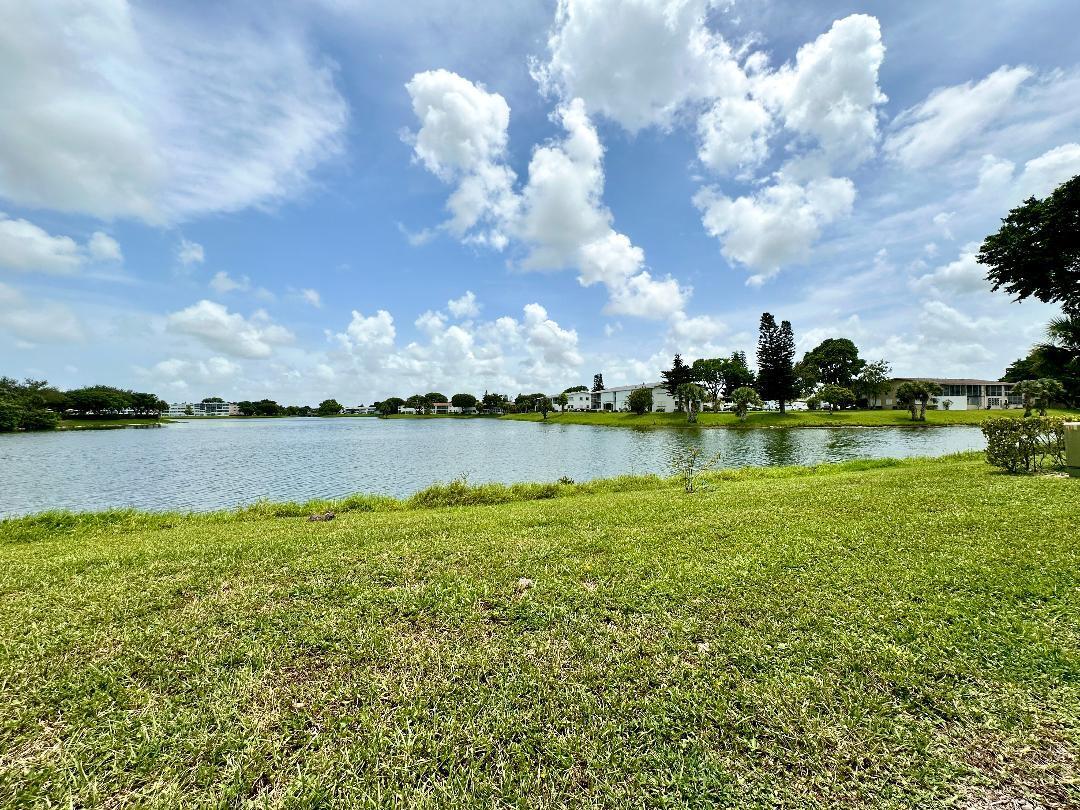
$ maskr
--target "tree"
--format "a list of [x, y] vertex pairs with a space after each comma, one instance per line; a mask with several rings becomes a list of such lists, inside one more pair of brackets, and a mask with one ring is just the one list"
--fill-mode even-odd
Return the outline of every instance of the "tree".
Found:
[[744, 420], [751, 406], [760, 407], [764, 404], [757, 391], [749, 386], [743, 386], [734, 390], [730, 396], [735, 406], [735, 411], [740, 420]]
[[643, 386], [631, 391], [627, 398], [627, 405], [632, 412], [636, 414], [641, 415], [652, 410], [653, 406], [653, 393], [651, 388]]
[[443, 403], [448, 401], [446, 395], [439, 392], [430, 392], [425, 395], [426, 400], [433, 405], [435, 402]]
[[848, 405], [854, 404], [855, 400], [854, 395], [850, 389], [845, 387], [833, 384], [827, 384], [822, 386], [817, 395], [822, 402], [829, 404], [830, 408], [830, 412]]
[[757, 377], [748, 365], [745, 353], [741, 351], [735, 351], [723, 364], [722, 373], [724, 395], [730, 397], [736, 389], [745, 386], [754, 386]]
[[218, 403], [222, 403], [225, 401], [219, 397], [207, 397], [200, 400], [204, 404]]
[[778, 328], [774, 317], [766, 312], [761, 316], [757, 354], [758, 368], [757, 388], [762, 398], [768, 400], [777, 400], [781, 414], [785, 413], [785, 403], [795, 398], [798, 394], [799, 387], [794, 370], [795, 344], [790, 322], [784, 320]]
[[194, 411], [193, 406], [189, 404], [184, 407], [184, 414], [188, 416], [194, 416]]
[[406, 404], [405, 400], [398, 397], [391, 397], [375, 404], [377, 411], [384, 416], [390, 415], [398, 413], [400, 407]]
[[1080, 314], [1080, 175], [1063, 183], [1042, 201], [1032, 196], [1010, 211], [999, 230], [984, 239], [977, 260], [989, 268], [986, 279], [991, 282], [994, 290], [1003, 288], [1020, 301], [1032, 296], [1047, 303], [1059, 303], [1068, 314]]
[[259, 416], [276, 416], [280, 414], [281, 410], [281, 406], [273, 400], [265, 398], [254, 403], [255, 407], [255, 414]]
[[676, 391], [676, 396], [681, 408], [685, 406], [687, 413], [687, 423], [697, 423], [697, 412], [698, 404], [704, 400], [706, 393], [702, 387], [693, 382], [681, 383]]
[[861, 408], [863, 402], [867, 405], [872, 401], [881, 399], [888, 390], [890, 383], [891, 366], [883, 359], [878, 361], [866, 363], [854, 378], [851, 388]]
[[1037, 406], [1040, 416], [1045, 416], [1049, 403], [1064, 396], [1064, 390], [1059, 381], [1052, 378], [1043, 378], [1035, 380], [1024, 380], [1013, 387], [1012, 393], [1021, 395], [1023, 399], [1025, 418], [1032, 416], [1032, 410]]
[[691, 369], [695, 380], [699, 383], [706, 393], [709, 402], [715, 403], [724, 388], [724, 367], [728, 361], [723, 358], [713, 358], [711, 359], [698, 359], [693, 362]]
[[604, 389], [604, 384], [603, 377], [602, 373], [598, 373], [594, 375], [592, 391], [599, 391]]
[[450, 401], [453, 406], [464, 410], [476, 408], [477, 403], [477, 398], [473, 395], [466, 393], [459, 393], [452, 396]]
[[341, 414], [343, 407], [336, 399], [330, 398], [319, 403], [317, 411], [320, 416], [329, 416]]
[[803, 384], [805, 390], [811, 390], [818, 385], [830, 384], [850, 388], [855, 377], [867, 363], [858, 357], [858, 349], [852, 341], [846, 338], [827, 338], [811, 351], [805, 353], [798, 365], [797, 375]]
[[[577, 385], [566, 389], [562, 392], [568, 394], [578, 392], [584, 392], [589, 390], [587, 386], [583, 385]], [[602, 374], [601, 376], [601, 383], [602, 381]]]
[[[691, 367], [686, 365], [683, 361], [680, 354], [676, 353], [674, 357], [671, 370], [662, 371], [661, 375], [664, 380], [664, 386], [670, 396], [678, 400], [677, 392], [680, 385], [687, 383], [693, 382], [694, 377], [694, 373]], [[679, 406], [681, 410], [681, 402]]]
[[533, 407], [541, 413], [544, 420], [546, 420], [548, 414], [552, 409], [552, 403], [549, 397], [545, 395], [539, 395], [534, 398], [533, 403]]
[[70, 407], [80, 415], [86, 417], [98, 417], [114, 415], [130, 407], [130, 392], [108, 386], [88, 386], [66, 392], [66, 396]]
[[565, 411], [568, 405], [569, 400], [565, 392], [558, 395], [554, 400], [554, 404], [558, 405], [561, 411]]
[[916, 380], [902, 383], [897, 389], [896, 397], [898, 402], [907, 406], [910, 413], [912, 421], [925, 421], [925, 414], [927, 402], [933, 397], [940, 396], [943, 391], [940, 385], [931, 381]]
[[405, 407], [413, 409], [419, 413], [425, 413], [429, 407], [429, 403], [425, 395], [415, 394], [406, 399], [404, 403]]
[[21, 383], [10, 377], [0, 377], [0, 432], [20, 430], [34, 431], [55, 429], [59, 421], [59, 413], [50, 409], [51, 405], [63, 400], [63, 395], [45, 381], [39, 381], [28, 379]]
[[503, 409], [506, 402], [506, 396], [495, 393], [491, 393], [485, 392], [482, 401], [483, 406], [485, 410], [498, 410]]

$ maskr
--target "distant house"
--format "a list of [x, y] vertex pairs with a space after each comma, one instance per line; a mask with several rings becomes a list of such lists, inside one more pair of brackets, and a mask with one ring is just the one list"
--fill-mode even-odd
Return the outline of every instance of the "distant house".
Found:
[[476, 408], [465, 409], [453, 405], [449, 402], [433, 402], [431, 405], [435, 414], [451, 414], [474, 413]]
[[566, 394], [568, 401], [566, 411], [629, 411], [628, 398], [631, 392], [642, 387], [651, 389], [653, 396], [653, 412], [673, 411], [677, 409], [677, 402], [667, 391], [661, 382], [622, 386], [614, 386], [595, 391], [575, 392]]
[[925, 381], [937, 383], [943, 390], [942, 395], [931, 399], [927, 406], [933, 408], [945, 408], [947, 403], [950, 410], [1002, 409], [1022, 405], [1022, 397], [1012, 394], [1014, 383], [979, 379], [961, 378], [899, 377], [890, 380], [888, 389], [882, 397], [872, 403], [878, 407], [891, 408], [904, 408], [905, 406], [897, 402], [896, 395], [897, 389], [905, 382]]
[[167, 410], [162, 413], [166, 416], [177, 417], [191, 416], [198, 417], [212, 417], [239, 416], [240, 412], [237, 403], [216, 402], [198, 403], [180, 402], [182, 403], [170, 403]]
[[377, 410], [374, 405], [361, 405], [354, 406], [347, 406], [342, 409], [342, 413], [346, 415], [367, 415], [376, 414]]

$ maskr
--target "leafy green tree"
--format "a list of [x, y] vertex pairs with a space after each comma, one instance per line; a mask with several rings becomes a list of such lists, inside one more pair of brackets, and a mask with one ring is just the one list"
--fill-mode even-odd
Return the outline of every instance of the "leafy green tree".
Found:
[[425, 413], [429, 407], [429, 403], [424, 395], [414, 394], [404, 401], [404, 407], [413, 409], [418, 413]]
[[256, 413], [256, 406], [254, 402], [247, 400], [243, 400], [237, 403], [237, 407], [241, 415], [246, 416], [254, 416]]
[[715, 403], [724, 389], [724, 368], [728, 361], [724, 358], [712, 358], [710, 359], [698, 359], [694, 361], [691, 367], [694, 379], [699, 383], [706, 393], [707, 401]]
[[442, 403], [449, 401], [446, 395], [439, 392], [430, 392], [425, 395], [425, 399], [432, 405], [437, 402]]
[[794, 370], [794, 359], [795, 347], [793, 333], [789, 321], [783, 321], [778, 328], [773, 316], [766, 312], [761, 316], [757, 354], [758, 369], [757, 388], [762, 398], [768, 400], [777, 400], [781, 414], [786, 413], [785, 404], [798, 396], [799, 386]]
[[482, 401], [484, 409], [492, 411], [496, 410], [503, 409], [507, 401], [506, 396], [492, 392], [491, 393], [485, 392]]
[[866, 365], [865, 361], [859, 358], [858, 349], [852, 341], [846, 338], [827, 338], [810, 351], [805, 353], [800, 363], [804, 374], [816, 384], [835, 385], [847, 388], [851, 387], [856, 376]]
[[114, 415], [131, 406], [130, 393], [114, 387], [97, 385], [85, 387], [68, 391], [66, 395], [70, 407], [80, 415], [86, 417], [98, 417]]
[[552, 410], [552, 402], [548, 396], [540, 394], [533, 399], [533, 407], [542, 414], [543, 419], [546, 420], [549, 412]]
[[334, 398], [330, 398], [319, 403], [317, 411], [320, 416], [326, 416], [339, 415], [343, 409], [342, 405]]
[[1064, 389], [1060, 382], [1053, 378], [1043, 378], [1035, 380], [1024, 380], [1013, 387], [1012, 393], [1022, 395], [1025, 410], [1024, 417], [1031, 417], [1033, 408], [1037, 408], [1040, 416], [1046, 416], [1047, 409], [1050, 403], [1064, 398]]
[[[184, 407], [184, 414], [188, 416], [194, 416], [194, 410], [192, 405], [189, 404]], [[252, 415], [254, 415], [254, 411], [253, 413]]]
[[925, 421], [925, 414], [928, 401], [932, 398], [940, 395], [944, 392], [940, 385], [932, 381], [920, 380], [915, 380], [902, 383], [897, 389], [896, 395], [897, 401], [901, 404], [906, 405], [911, 415], [912, 421]]
[[200, 401], [204, 404], [218, 403], [222, 403], [225, 401], [220, 397], [215, 397], [206, 397]]
[[697, 423], [697, 413], [700, 403], [704, 401], [706, 394], [705, 390], [699, 385], [693, 382], [681, 383], [676, 391], [677, 400], [680, 404], [680, 408], [685, 408], [687, 415], [687, 423]]
[[830, 383], [823, 385], [817, 394], [821, 402], [829, 404], [831, 412], [855, 403], [855, 397], [851, 390], [848, 388]]
[[890, 387], [891, 366], [883, 359], [878, 361], [866, 363], [856, 376], [852, 384], [852, 390], [860, 407], [875, 400], [881, 400]]
[[642, 386], [631, 391], [627, 398], [627, 405], [632, 412], [636, 414], [641, 415], [652, 410], [654, 402], [652, 389], [644, 386]]
[[756, 381], [756, 376], [748, 365], [745, 353], [741, 351], [734, 351], [730, 357], [723, 362], [722, 373], [724, 394], [729, 397], [738, 388], [745, 386], [753, 387]]
[[460, 393], [452, 395], [450, 402], [455, 407], [463, 409], [468, 409], [475, 408], [477, 404], [477, 399], [474, 395], [466, 393]]
[[593, 392], [603, 390], [604, 388], [604, 384], [603, 377], [602, 373], [598, 373], [594, 375], [592, 390]]
[[748, 411], [751, 406], [758, 407], [762, 407], [763, 401], [756, 390], [748, 386], [743, 386], [734, 390], [731, 394], [731, 398], [735, 408], [735, 412], [740, 420], [745, 420]]
[[1010, 211], [999, 230], [984, 240], [977, 258], [980, 263], [988, 267], [987, 280], [991, 282], [994, 290], [1003, 288], [1019, 301], [1031, 297], [1050, 303], [1059, 303], [1068, 314], [1080, 314], [1080, 175], [1062, 184], [1043, 200], [1031, 197]]
[[[671, 370], [661, 371], [661, 375], [664, 381], [664, 387], [670, 396], [674, 398], [679, 402], [677, 394], [680, 385], [693, 382], [694, 378], [694, 373], [691, 367], [685, 364], [682, 359], [680, 354], [677, 353], [674, 357]], [[679, 406], [681, 410], [681, 403]]]
[[[562, 392], [568, 394], [578, 392], [584, 392], [589, 390], [587, 386], [583, 385], [577, 385], [566, 389]], [[602, 382], [602, 376], [601, 379]]]
[[259, 416], [278, 416], [282, 408], [276, 402], [270, 399], [263, 399], [255, 402], [255, 414]]
[[565, 411], [568, 405], [569, 400], [565, 392], [558, 395], [554, 400], [554, 404], [559, 406], [560, 411]]
[[398, 397], [390, 397], [380, 402], [375, 403], [376, 408], [379, 413], [384, 416], [398, 413], [399, 409], [406, 404], [405, 400]]

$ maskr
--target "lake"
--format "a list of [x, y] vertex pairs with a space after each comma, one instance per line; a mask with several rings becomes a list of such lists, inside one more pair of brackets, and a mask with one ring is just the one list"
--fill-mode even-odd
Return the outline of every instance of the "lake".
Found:
[[622, 474], [669, 473], [668, 460], [673, 451], [696, 444], [726, 467], [805, 464], [860, 458], [938, 455], [985, 447], [978, 427], [782, 429], [658, 429], [648, 430], [477, 419], [386, 420], [371, 418], [253, 420], [192, 420], [155, 428], [0, 435], [0, 517], [56, 509], [84, 511], [124, 506], [148, 510], [215, 510], [267, 499], [276, 501], [339, 497], [358, 492], [405, 496], [431, 484], [464, 477], [470, 482], [553, 481], [564, 475], [579, 481]]

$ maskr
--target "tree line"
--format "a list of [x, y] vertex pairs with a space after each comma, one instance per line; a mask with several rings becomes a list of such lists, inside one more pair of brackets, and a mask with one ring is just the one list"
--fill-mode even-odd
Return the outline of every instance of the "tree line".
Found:
[[88, 386], [64, 391], [43, 380], [27, 379], [21, 382], [6, 376], [0, 378], [0, 433], [21, 430], [51, 430], [57, 427], [61, 419], [105, 419], [123, 416], [135, 416], [145, 418], [156, 418], [169, 406], [155, 394], [100, 385]]

